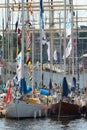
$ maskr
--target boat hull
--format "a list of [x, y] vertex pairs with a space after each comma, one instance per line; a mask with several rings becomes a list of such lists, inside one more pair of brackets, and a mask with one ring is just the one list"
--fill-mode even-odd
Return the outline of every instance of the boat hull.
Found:
[[49, 112], [49, 116], [54, 117], [56, 117], [59, 118], [57, 117], [62, 118], [73, 118], [80, 117], [81, 116], [80, 107], [80, 106], [76, 104], [72, 104], [64, 102], [58, 102], [60, 103], [51, 104], [49, 110], [48, 114]]
[[16, 100], [15, 102], [11, 103], [8, 104], [6, 108], [6, 117], [9, 118], [34, 118], [41, 117], [45, 117], [47, 113], [47, 109], [46, 105], [40, 104], [29, 103], [24, 101]]

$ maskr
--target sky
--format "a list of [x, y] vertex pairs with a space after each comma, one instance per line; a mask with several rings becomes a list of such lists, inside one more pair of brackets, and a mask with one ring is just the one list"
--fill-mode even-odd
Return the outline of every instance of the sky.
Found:
[[[2, 15], [4, 17], [5, 20], [6, 15], [5, 15], [4, 8], [3, 9], [1, 8], [1, 4], [4, 4], [6, 0], [0, 0], [0, 31], [2, 29]], [[73, 0], [73, 2], [74, 4], [81, 5], [82, 4], [82, 5], [86, 5], [87, 4], [87, 1], [86, 0]], [[78, 12], [78, 15], [84, 16], [83, 17], [87, 17], [87, 11], [84, 10], [84, 11], [82, 10]], [[17, 20], [17, 17], [14, 16], [17, 16], [16, 13], [13, 14], [13, 20], [15, 24]], [[9, 2], [11, 2], [12, 3], [13, 2], [14, 3], [14, 0], [9, 0]], [[15, 0], [16, 2], [20, 1], [21, 2], [22, 0]], [[33, 0], [33, 1], [39, 1], [39, 0]], [[43, 0], [43, 1], [49, 1], [49, 0]], [[54, 1], [58, 1], [58, 0], [54, 0]], [[24, 0], [25, 2], [26, 0]], [[61, 0], [62, 2], [63, 0]], [[60, 1], [60, 0], [59, 0]], [[67, 0], [66, 0], [67, 1]], [[85, 24], [85, 23], [84, 23]], [[87, 24], [86, 25], [87, 25]]]

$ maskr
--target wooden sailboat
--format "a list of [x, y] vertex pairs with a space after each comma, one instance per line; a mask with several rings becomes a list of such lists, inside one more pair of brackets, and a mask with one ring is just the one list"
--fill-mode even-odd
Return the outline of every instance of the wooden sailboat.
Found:
[[[73, 98], [69, 96], [70, 91], [68, 87], [68, 84], [66, 78], [66, 74], [65, 75], [63, 79], [62, 87], [61, 100], [55, 103], [53, 103], [50, 105], [50, 109], [49, 114], [51, 117], [57, 117], [58, 119], [61, 118], [74, 118], [81, 117], [81, 113], [80, 109], [81, 109], [80, 105], [78, 105], [74, 100], [74, 96]], [[65, 10], [65, 29], [66, 27], [66, 0], [64, 4], [65, 8], [64, 6]], [[64, 59], [64, 65], [65, 69], [64, 67], [65, 73], [66, 73], [66, 59], [65, 57]], [[66, 28], [64, 34], [65, 34], [65, 38], [64, 45], [65, 47], [66, 39]], [[65, 56], [66, 57], [66, 53]]]
[[62, 96], [60, 101], [56, 103], [50, 105], [50, 115], [51, 117], [64, 118], [76, 118], [81, 116], [80, 109], [80, 105], [79, 105], [76, 103], [75, 103], [73, 98], [68, 97], [69, 91], [70, 91], [68, 87], [67, 80], [66, 82], [66, 77], [64, 77], [62, 87], [62, 95], [60, 96]]

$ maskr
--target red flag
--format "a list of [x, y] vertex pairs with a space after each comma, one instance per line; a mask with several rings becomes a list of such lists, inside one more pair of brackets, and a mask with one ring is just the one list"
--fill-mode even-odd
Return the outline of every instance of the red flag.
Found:
[[10, 83], [6, 97], [4, 98], [4, 102], [7, 103], [7, 102], [11, 102], [12, 98], [12, 94], [11, 91], [12, 87], [12, 83], [10, 81]]
[[21, 30], [22, 29], [18, 28], [18, 45], [22, 44], [21, 43]]

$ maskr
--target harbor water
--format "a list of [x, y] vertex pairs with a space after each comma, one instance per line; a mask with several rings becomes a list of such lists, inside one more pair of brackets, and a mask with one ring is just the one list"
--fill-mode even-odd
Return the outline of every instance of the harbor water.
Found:
[[87, 130], [87, 119], [81, 118], [82, 119], [67, 120], [58, 121], [57, 119], [46, 118], [40, 119], [28, 119], [18, 120], [14, 120], [3, 118], [1, 118], [0, 121], [0, 130], [54, 130], [52, 129], [57, 130]]

